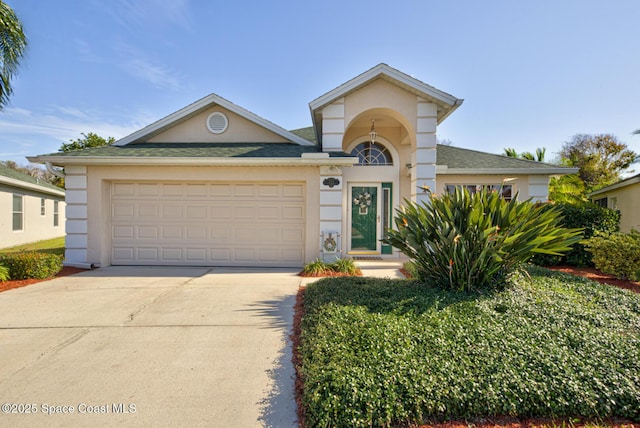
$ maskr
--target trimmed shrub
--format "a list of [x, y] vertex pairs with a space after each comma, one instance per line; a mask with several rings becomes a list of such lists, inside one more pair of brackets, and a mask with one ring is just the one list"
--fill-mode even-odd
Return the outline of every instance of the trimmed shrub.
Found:
[[[584, 231], [584, 238], [587, 240], [598, 233], [605, 234], [611, 234], [619, 231], [620, 215], [619, 211], [601, 207], [591, 203], [576, 205], [565, 203], [561, 203], [553, 205], [562, 214], [561, 226], [569, 228], [582, 228]], [[536, 255], [532, 260], [533, 263], [543, 266], [547, 266], [561, 264], [566, 264], [574, 266], [594, 266], [591, 253], [586, 250], [584, 244], [579, 242], [573, 245], [571, 249], [563, 256], [558, 256]]]
[[605, 273], [614, 275], [620, 279], [627, 279], [636, 280], [640, 279], [640, 232], [633, 230], [630, 234], [620, 233], [620, 232], [607, 235], [598, 235], [584, 241], [583, 244], [588, 252], [592, 254], [594, 263], [596, 268]]
[[43, 279], [55, 276], [62, 268], [62, 257], [58, 255], [33, 252], [25, 252], [21, 253], [12, 253], [0, 255], [0, 263], [6, 266], [9, 270], [9, 275], [11, 279]]
[[507, 201], [502, 198], [500, 192], [485, 190], [470, 194], [467, 189], [458, 187], [454, 192], [432, 197], [430, 202], [420, 205], [406, 201], [406, 205], [397, 210], [396, 222], [397, 230], [388, 230], [383, 242], [397, 248], [414, 261], [419, 280], [449, 289], [468, 290], [501, 284], [505, 278], [538, 253], [556, 255], [561, 255], [582, 238], [581, 230], [560, 227], [561, 216], [555, 209], [535, 204], [530, 201], [520, 202], [515, 199]]
[[0, 282], [6, 281], [10, 279], [9, 272], [8, 268], [1, 264], [0, 265]]

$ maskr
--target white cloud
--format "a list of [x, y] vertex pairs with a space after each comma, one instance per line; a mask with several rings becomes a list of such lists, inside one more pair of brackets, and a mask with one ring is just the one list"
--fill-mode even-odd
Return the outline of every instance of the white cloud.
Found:
[[178, 78], [174, 76], [172, 71], [166, 67], [152, 63], [146, 59], [141, 57], [136, 58], [131, 58], [119, 65], [126, 72], [132, 76], [147, 82], [160, 89], [179, 90], [180, 86]]
[[120, 139], [145, 126], [150, 122], [147, 115], [140, 115], [120, 121], [110, 118], [105, 114], [94, 111], [83, 112], [75, 107], [55, 106], [45, 111], [31, 111], [21, 108], [6, 109], [0, 117], [0, 160], [13, 160], [19, 163], [25, 163], [25, 156], [56, 152], [60, 148], [61, 144], [81, 137], [82, 133], [93, 132], [105, 138], [110, 137]]
[[129, 31], [136, 32], [143, 28], [154, 30], [160, 28], [166, 27], [166, 25], [173, 25], [188, 31], [193, 31], [193, 25], [190, 7], [189, 0], [119, 0], [116, 2], [107, 2], [106, 10], [114, 19], [118, 24]]

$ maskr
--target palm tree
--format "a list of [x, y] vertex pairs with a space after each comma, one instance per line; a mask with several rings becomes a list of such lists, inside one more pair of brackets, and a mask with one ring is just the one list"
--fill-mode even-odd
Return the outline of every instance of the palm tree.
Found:
[[524, 152], [520, 154], [513, 148], [504, 148], [504, 155], [508, 157], [517, 158], [535, 161], [544, 162], [545, 155], [546, 151], [546, 148], [537, 148], [535, 156], [532, 152]]
[[0, 0], [0, 110], [8, 103], [9, 97], [12, 93], [11, 83], [11, 79], [16, 72], [21, 58], [25, 50], [27, 43], [26, 37], [23, 31], [22, 25], [15, 13], [7, 4]]

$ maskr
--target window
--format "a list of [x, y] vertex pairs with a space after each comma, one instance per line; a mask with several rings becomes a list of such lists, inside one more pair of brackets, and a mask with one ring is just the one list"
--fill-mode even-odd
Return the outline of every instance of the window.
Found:
[[453, 193], [456, 187], [464, 187], [472, 194], [485, 188], [491, 191], [496, 192], [500, 191], [503, 199], [510, 201], [513, 196], [513, 192], [512, 185], [492, 184], [473, 185], [469, 184], [461, 184], [451, 185], [447, 184], [445, 187], [447, 193]]
[[40, 212], [41, 216], [45, 216], [46, 214], [46, 200], [43, 198], [41, 198], [40, 201]]
[[602, 198], [593, 200], [594, 204], [595, 204], [601, 207], [606, 208], [608, 207], [608, 198], [606, 197]]
[[13, 231], [23, 231], [23, 219], [24, 215], [23, 208], [23, 195], [13, 194], [13, 207], [12, 214]]
[[391, 154], [382, 144], [368, 142], [364, 142], [357, 145], [351, 152], [351, 156], [360, 158], [358, 165], [363, 166], [370, 166], [393, 165]]
[[54, 201], [53, 223], [54, 228], [59, 226], [59, 201]]

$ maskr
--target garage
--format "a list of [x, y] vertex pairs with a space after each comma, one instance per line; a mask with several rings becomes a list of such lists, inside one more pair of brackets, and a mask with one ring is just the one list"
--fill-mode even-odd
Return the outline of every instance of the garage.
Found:
[[239, 266], [269, 266], [298, 267], [305, 263], [305, 184], [301, 182], [177, 182], [113, 181], [111, 185], [111, 211], [110, 228], [111, 265]]

